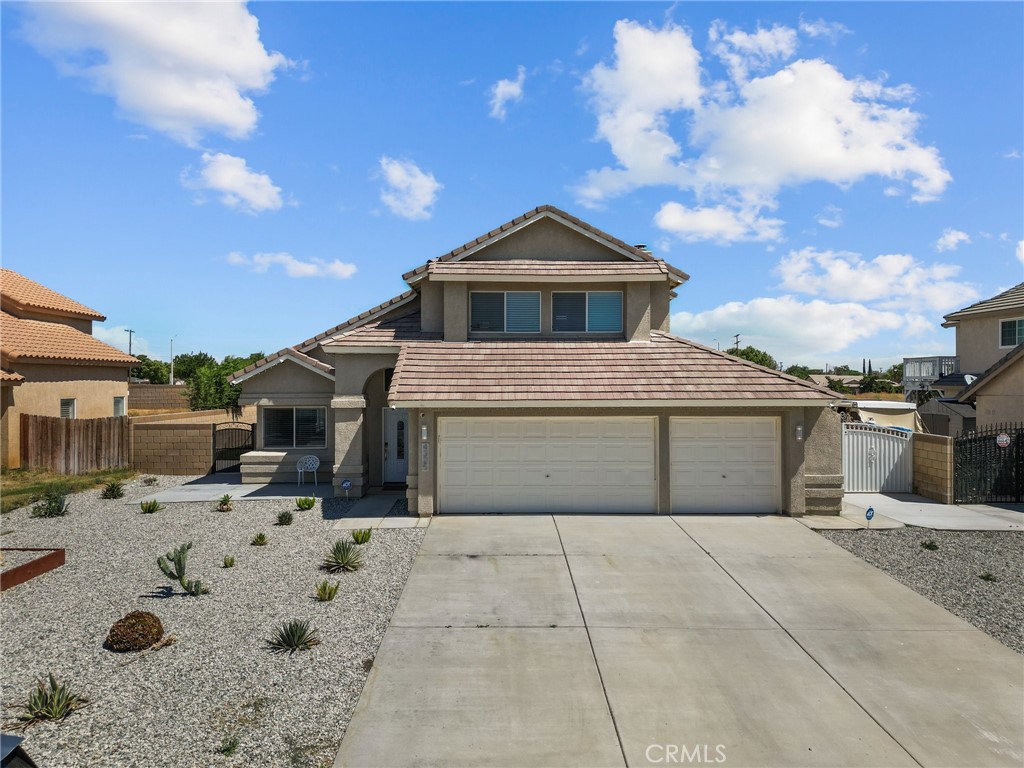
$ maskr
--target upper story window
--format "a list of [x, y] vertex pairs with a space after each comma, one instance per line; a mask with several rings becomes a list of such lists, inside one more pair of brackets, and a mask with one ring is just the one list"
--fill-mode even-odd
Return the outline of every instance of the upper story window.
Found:
[[116, 417], [125, 416], [125, 410], [126, 398], [123, 396], [113, 397], [113, 415]]
[[588, 291], [586, 292], [553, 292], [552, 297], [552, 331], [557, 332], [600, 333], [618, 333], [622, 331], [622, 291]]
[[540, 292], [528, 291], [482, 292], [470, 292], [470, 332], [524, 333], [540, 333]]
[[264, 448], [326, 448], [326, 409], [322, 407], [301, 407], [291, 408], [269, 407], [263, 409]]
[[1002, 320], [1000, 323], [1000, 347], [1006, 348], [1010, 347], [1014, 347], [1024, 342], [1024, 318]]
[[60, 418], [72, 419], [76, 418], [76, 399], [73, 398], [60, 399]]

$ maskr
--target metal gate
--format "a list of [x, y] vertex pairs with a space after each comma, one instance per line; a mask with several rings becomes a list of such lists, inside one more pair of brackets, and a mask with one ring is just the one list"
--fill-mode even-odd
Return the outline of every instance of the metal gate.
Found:
[[240, 471], [240, 459], [242, 454], [253, 449], [255, 444], [255, 424], [240, 422], [228, 422], [215, 425], [213, 433], [213, 473]]
[[981, 503], [1024, 502], [1024, 424], [989, 425], [983, 429], [960, 435], [954, 439], [954, 503]]
[[911, 493], [913, 481], [913, 467], [912, 432], [897, 428], [852, 422], [842, 424], [842, 453], [844, 488], [845, 492], [868, 492]]

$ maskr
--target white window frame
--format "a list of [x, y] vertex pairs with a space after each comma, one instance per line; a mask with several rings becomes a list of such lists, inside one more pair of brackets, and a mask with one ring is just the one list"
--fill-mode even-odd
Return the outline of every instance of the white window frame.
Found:
[[1024, 317], [1018, 317], [1014, 318], [1003, 318], [999, 320], [997, 328], [997, 341], [999, 349], [1011, 349], [1017, 346], [1024, 341], [1018, 336], [1017, 344], [1003, 345], [1002, 340], [1002, 328], [1004, 323], [1017, 323], [1024, 322]]
[[[551, 313], [552, 333], [565, 334], [577, 334], [581, 331], [554, 331], [554, 325], [555, 321], [554, 298], [556, 294], [577, 294], [581, 293], [585, 295], [584, 319], [585, 323], [585, 329], [582, 333], [609, 334], [620, 334], [624, 332], [624, 325], [622, 315], [625, 305], [624, 291], [618, 290], [600, 290], [588, 291], [551, 291]], [[617, 293], [620, 297], [620, 305], [619, 326], [618, 330], [612, 331], [591, 331], [589, 328], [589, 298], [591, 293]]]
[[[542, 330], [542, 291], [532, 291], [483, 290], [470, 290], [470, 294], [468, 318], [469, 332], [476, 334], [500, 334], [523, 335], [539, 335]], [[503, 321], [504, 331], [481, 331], [472, 329], [473, 318], [472, 313], [472, 296], [476, 293], [500, 293], [503, 298]], [[508, 293], [525, 294], [535, 294], [538, 298], [537, 331], [508, 331], [507, 304], [507, 297]]]
[[[120, 416], [125, 416], [127, 409], [127, 400], [126, 396], [115, 396], [113, 399], [113, 414], [115, 417]], [[118, 413], [118, 405], [120, 401], [121, 413]]]
[[[267, 406], [262, 409], [262, 431], [261, 435], [264, 448], [270, 450], [304, 450], [321, 449], [327, 447], [327, 435], [329, 430], [326, 417], [327, 408], [323, 406]], [[295, 413], [297, 409], [310, 410], [314, 409], [324, 411], [324, 419], [325, 423], [324, 440], [323, 445], [314, 445], [296, 446], [296, 422]], [[267, 424], [265, 416], [266, 412], [272, 410], [292, 410], [292, 440], [290, 446], [268, 446], [266, 442], [266, 436], [265, 432]]]
[[[59, 404], [60, 417], [74, 419], [77, 417], [77, 398], [61, 398]], [[69, 404], [70, 416], [64, 416], [65, 407], [65, 403]]]

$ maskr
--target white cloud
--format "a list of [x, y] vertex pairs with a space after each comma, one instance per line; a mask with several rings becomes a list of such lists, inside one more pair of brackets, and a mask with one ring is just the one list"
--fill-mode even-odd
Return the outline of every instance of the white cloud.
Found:
[[1002, 157], [1006, 159], [1021, 159], [1022, 156], [1019, 150], [1014, 149], [1002, 154]]
[[837, 228], [841, 226], [843, 222], [843, 210], [833, 205], [828, 205], [816, 216], [816, 221], [821, 225], [830, 228]]
[[656, 214], [654, 219], [656, 226], [686, 242], [709, 240], [725, 243], [743, 241], [755, 241], [778, 240], [781, 236], [781, 220], [758, 217], [753, 209], [737, 211], [722, 205], [712, 207], [690, 208], [675, 202], [670, 202], [663, 205]]
[[1016, 256], [1018, 260], [1024, 263], [1024, 240], [1018, 240], [1016, 248]]
[[860, 254], [840, 251], [817, 251], [812, 247], [792, 252], [781, 259], [776, 268], [782, 290], [831, 299], [870, 302], [875, 308], [884, 310], [925, 311], [932, 314], [941, 313], [970, 303], [978, 297], [977, 291], [968, 284], [953, 280], [961, 271], [961, 266], [949, 264], [925, 264], [907, 254], [885, 254], [866, 261]]
[[[124, 325], [107, 326], [100, 324], [94, 324], [92, 334], [95, 338], [127, 353], [129, 349], [129, 340], [128, 327]], [[136, 355], [142, 354], [159, 359], [163, 359], [158, 355], [154, 356], [151, 352], [149, 341], [134, 332], [131, 337], [131, 354]]]
[[255, 214], [263, 211], [280, 209], [283, 204], [280, 188], [274, 185], [269, 175], [249, 169], [245, 159], [222, 153], [202, 153], [202, 167], [197, 176], [192, 176], [187, 168], [182, 177], [182, 182], [187, 188], [213, 191], [219, 193], [221, 202], [227, 206], [251, 214]]
[[769, 29], [759, 28], [753, 33], [747, 33], [735, 28], [730, 31], [724, 21], [717, 20], [712, 23], [708, 34], [711, 50], [727, 67], [733, 80], [737, 82], [746, 81], [748, 72], [753, 69], [764, 69], [775, 60], [784, 60], [789, 58], [795, 53], [797, 45], [797, 33], [792, 28], [776, 25]]
[[846, 26], [838, 22], [829, 22], [820, 18], [814, 21], [806, 21], [801, 19], [799, 26], [800, 31], [811, 38], [825, 37], [829, 39], [834, 43], [843, 35], [852, 33]]
[[498, 120], [504, 121], [507, 115], [507, 103], [512, 102], [518, 103], [522, 100], [526, 75], [525, 67], [521, 65], [517, 67], [517, 76], [515, 80], [503, 79], [499, 80], [491, 87], [490, 116]]
[[961, 243], [967, 244], [971, 243], [971, 238], [967, 233], [951, 228], [945, 228], [934, 246], [938, 252], [955, 251]]
[[397, 160], [383, 155], [379, 162], [386, 186], [381, 192], [381, 199], [394, 214], [412, 220], [428, 220], [432, 214], [431, 210], [443, 185], [430, 173], [422, 171], [414, 162]]
[[53, 60], [63, 73], [85, 79], [98, 91], [112, 96], [123, 116], [194, 147], [205, 133], [218, 133], [234, 139], [246, 138], [255, 130], [259, 114], [249, 94], [263, 93], [274, 79], [276, 70], [292, 65], [281, 53], [267, 51], [260, 39], [258, 19], [248, 12], [243, 2], [145, 3], [76, 2], [32, 4], [26, 7], [26, 35], [35, 47]]
[[357, 271], [356, 266], [336, 259], [330, 262], [314, 258], [307, 261], [301, 261], [287, 252], [267, 253], [256, 253], [250, 257], [238, 252], [230, 252], [226, 258], [229, 264], [246, 268], [255, 273], [265, 273], [274, 265], [282, 266], [287, 276], [297, 278], [324, 277], [339, 279], [351, 278]]

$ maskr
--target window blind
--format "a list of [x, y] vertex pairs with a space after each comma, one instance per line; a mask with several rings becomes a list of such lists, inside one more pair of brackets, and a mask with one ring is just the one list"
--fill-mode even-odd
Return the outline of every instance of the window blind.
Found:
[[553, 311], [552, 326], [554, 332], [586, 332], [586, 294], [582, 292], [557, 292], [552, 294], [552, 307]]
[[505, 296], [506, 308], [506, 315], [505, 330], [511, 333], [515, 332], [524, 333], [536, 333], [540, 331], [540, 292], [507, 292]]
[[503, 332], [505, 328], [505, 295], [501, 292], [473, 292], [470, 296], [471, 311], [470, 318], [470, 331]]
[[587, 298], [587, 331], [592, 332], [620, 332], [622, 328], [622, 293], [617, 291], [600, 291], [598, 292], [589, 292]]

